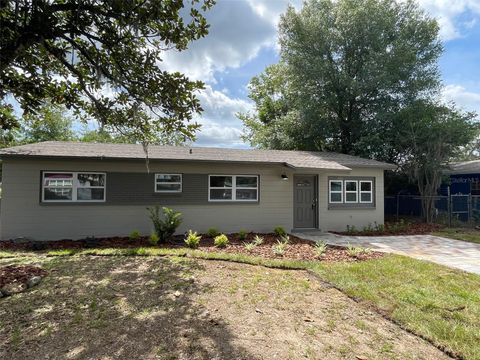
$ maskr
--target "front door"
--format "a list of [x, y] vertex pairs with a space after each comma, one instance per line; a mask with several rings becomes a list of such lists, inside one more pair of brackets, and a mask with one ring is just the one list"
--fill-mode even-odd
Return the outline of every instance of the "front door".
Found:
[[316, 228], [316, 175], [299, 175], [294, 177], [294, 228]]

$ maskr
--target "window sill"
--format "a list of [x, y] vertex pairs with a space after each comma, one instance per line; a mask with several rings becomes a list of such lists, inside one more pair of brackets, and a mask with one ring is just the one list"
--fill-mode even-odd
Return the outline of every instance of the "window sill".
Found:
[[372, 210], [376, 209], [376, 205], [372, 203], [345, 203], [343, 204], [328, 204], [328, 210], [365, 210], [372, 209]]

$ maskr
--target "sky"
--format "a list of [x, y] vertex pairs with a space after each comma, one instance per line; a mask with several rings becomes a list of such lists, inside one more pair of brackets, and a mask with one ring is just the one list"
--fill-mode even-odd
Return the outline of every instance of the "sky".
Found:
[[[278, 62], [277, 28], [279, 17], [286, 9], [289, 3], [297, 8], [301, 7], [301, 0], [217, 0], [217, 4], [206, 14], [210, 27], [209, 35], [192, 43], [187, 51], [179, 52], [168, 52], [164, 58], [164, 65], [167, 70], [178, 70], [193, 79], [205, 81], [206, 89], [198, 94], [204, 111], [200, 117], [194, 119], [202, 125], [194, 145], [201, 146], [230, 147], [243, 148], [250, 146], [241, 140], [242, 123], [234, 114], [253, 110], [253, 104], [248, 98], [248, 83], [252, 77], [262, 72], [266, 66]], [[442, 96], [445, 101], [453, 101], [463, 110], [475, 111], [480, 114], [480, 0], [419, 0], [420, 6], [429, 14], [438, 20], [440, 27], [440, 36], [444, 43], [444, 53], [440, 60], [443, 85]]]

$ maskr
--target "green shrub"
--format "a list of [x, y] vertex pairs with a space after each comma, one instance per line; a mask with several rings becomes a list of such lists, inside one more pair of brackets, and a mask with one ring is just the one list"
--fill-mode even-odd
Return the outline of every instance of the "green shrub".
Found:
[[318, 258], [324, 255], [327, 249], [327, 247], [326, 243], [322, 242], [317, 242], [314, 247], [314, 250]]
[[214, 244], [216, 247], [223, 248], [227, 246], [229, 242], [228, 237], [224, 234], [220, 234], [214, 238]]
[[188, 247], [194, 249], [198, 248], [199, 244], [200, 244], [201, 236], [196, 233], [198, 232], [194, 232], [191, 230], [190, 229], [184, 241]]
[[262, 245], [264, 242], [264, 238], [258, 235], [255, 235], [253, 242], [256, 246]]
[[149, 212], [149, 216], [154, 226], [155, 231], [159, 238], [159, 241], [163, 243], [173, 235], [178, 227], [182, 222], [181, 213], [172, 209], [165, 207], [162, 208], [163, 214], [163, 220], [160, 216], [160, 206], [157, 205], [152, 208], [146, 208]]
[[218, 229], [215, 227], [209, 227], [207, 231], [207, 235], [212, 238], [217, 237], [215, 236], [219, 235], [219, 233]]
[[140, 232], [137, 230], [135, 230], [130, 233], [129, 238], [131, 240], [139, 240], [141, 236]]
[[242, 230], [239, 231], [238, 234], [240, 240], [242, 241], [246, 239], [248, 233], [247, 231], [242, 229]]
[[272, 246], [272, 250], [275, 255], [279, 256], [283, 256], [287, 248], [288, 244], [288, 243], [277, 240], [277, 244]]
[[150, 235], [149, 239], [149, 243], [154, 246], [158, 245], [159, 239], [158, 235], [154, 232]]
[[274, 233], [278, 236], [283, 236], [287, 234], [285, 230], [282, 226], [278, 226], [274, 228]]

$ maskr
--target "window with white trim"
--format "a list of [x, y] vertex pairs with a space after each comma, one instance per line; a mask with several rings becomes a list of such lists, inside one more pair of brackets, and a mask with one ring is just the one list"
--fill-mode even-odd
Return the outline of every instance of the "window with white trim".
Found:
[[209, 189], [208, 200], [213, 202], [218, 201], [237, 201], [239, 202], [258, 201], [258, 175], [209, 175]]
[[178, 193], [182, 192], [182, 174], [155, 174], [155, 192], [164, 193]]
[[341, 180], [330, 180], [329, 183], [329, 202], [332, 203], [343, 203], [343, 181]]
[[42, 202], [105, 202], [105, 194], [106, 174], [95, 172], [62, 172], [46, 171], [42, 173]]
[[374, 182], [373, 178], [365, 178], [365, 180], [355, 177], [350, 178], [339, 178], [329, 179], [329, 204], [335, 205], [335, 207], [343, 207], [341, 206], [351, 207], [356, 204], [359, 207], [374, 207]]
[[345, 203], [357, 203], [358, 201], [358, 181], [354, 180], [345, 180]]
[[365, 181], [361, 180], [363, 181], [359, 181], [360, 186], [360, 197], [359, 202], [362, 203], [373, 203], [373, 182], [371, 181]]

